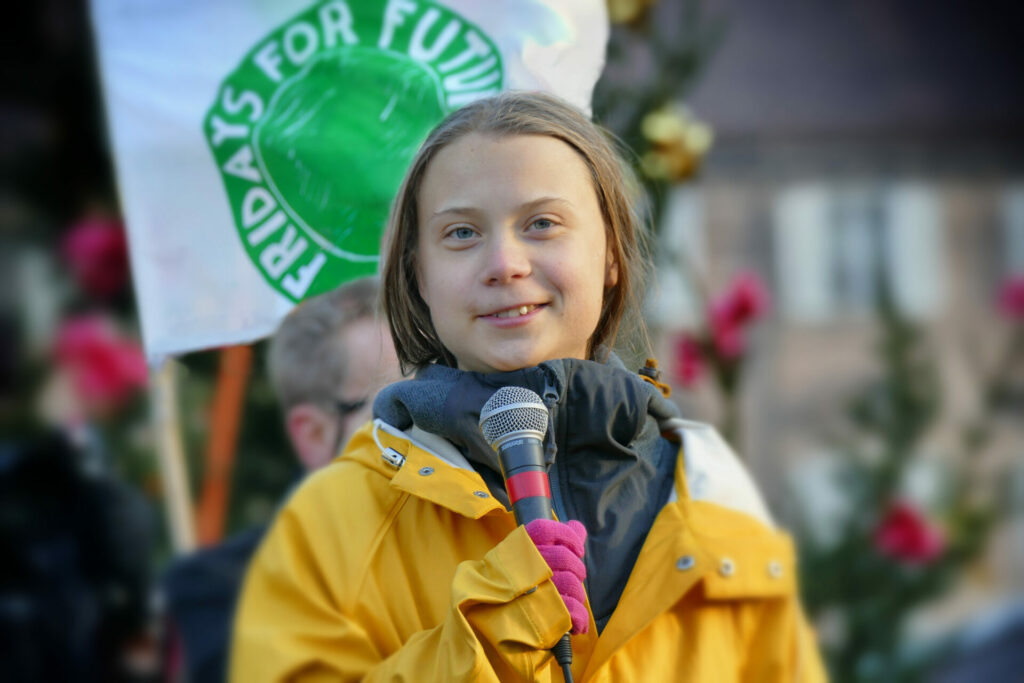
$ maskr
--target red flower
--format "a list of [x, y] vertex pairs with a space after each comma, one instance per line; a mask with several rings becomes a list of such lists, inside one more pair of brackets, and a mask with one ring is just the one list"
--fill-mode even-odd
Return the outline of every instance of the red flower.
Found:
[[925, 519], [918, 509], [908, 503], [897, 501], [889, 506], [874, 533], [874, 544], [879, 553], [908, 564], [922, 564], [930, 562], [940, 556], [944, 549], [945, 543], [942, 531]]
[[745, 349], [744, 327], [751, 322], [765, 313], [769, 305], [769, 296], [766, 289], [755, 273], [746, 272], [734, 279], [727, 290], [711, 302], [709, 316], [712, 338], [719, 356], [726, 359], [735, 359], [742, 355]]
[[70, 373], [75, 391], [84, 403], [116, 407], [127, 399], [137, 390], [145, 386], [147, 379], [147, 368], [143, 354], [138, 344], [120, 336], [108, 319], [97, 315], [86, 315], [65, 320], [58, 331], [55, 346], [56, 363]]
[[690, 336], [684, 333], [678, 337], [675, 343], [675, 365], [672, 372], [679, 384], [685, 387], [691, 387], [700, 379], [704, 370], [704, 361], [702, 356], [700, 344]]
[[745, 272], [736, 277], [727, 290], [714, 300], [711, 305], [711, 319], [717, 319], [724, 324], [742, 326], [761, 316], [767, 309], [769, 305], [769, 294], [757, 275], [751, 272]]
[[74, 225], [64, 237], [61, 246], [61, 253], [80, 287], [91, 295], [100, 298], [108, 298], [122, 290], [128, 279], [128, 252], [123, 227], [119, 221], [100, 218], [88, 218]]
[[998, 298], [999, 308], [1008, 318], [1020, 321], [1024, 320], [1024, 276], [1010, 277], [1001, 287]]
[[744, 353], [746, 346], [745, 336], [743, 332], [743, 327], [735, 323], [729, 317], [717, 315], [713, 309], [710, 322], [712, 340], [718, 356], [727, 360], [732, 360], [740, 357]]

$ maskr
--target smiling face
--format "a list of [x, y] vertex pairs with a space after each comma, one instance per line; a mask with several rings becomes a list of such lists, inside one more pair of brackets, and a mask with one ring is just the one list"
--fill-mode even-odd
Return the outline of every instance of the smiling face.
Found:
[[420, 294], [427, 305], [437, 334], [462, 369], [481, 372], [509, 371], [557, 358], [587, 358], [589, 344], [600, 317], [605, 289], [617, 283], [617, 267], [607, 255], [605, 225], [588, 168], [576, 151], [557, 138], [537, 135], [494, 137], [474, 133], [463, 136], [440, 150], [427, 168], [418, 196], [417, 276]]

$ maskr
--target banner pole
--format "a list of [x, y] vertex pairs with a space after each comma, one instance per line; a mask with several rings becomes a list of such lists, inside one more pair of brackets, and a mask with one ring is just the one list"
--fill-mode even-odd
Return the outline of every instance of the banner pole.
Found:
[[162, 481], [164, 505], [173, 549], [177, 554], [190, 552], [196, 548], [196, 536], [178, 406], [177, 385], [177, 363], [169, 358], [151, 372], [151, 394], [152, 416]]
[[237, 451], [237, 445], [244, 405], [245, 393], [252, 365], [253, 351], [249, 345], [237, 345], [223, 348], [220, 352], [218, 377], [210, 412], [210, 428], [206, 452], [206, 464], [203, 485], [197, 508], [197, 530], [200, 544], [207, 545], [219, 541], [223, 536], [228, 508], [232, 470]]

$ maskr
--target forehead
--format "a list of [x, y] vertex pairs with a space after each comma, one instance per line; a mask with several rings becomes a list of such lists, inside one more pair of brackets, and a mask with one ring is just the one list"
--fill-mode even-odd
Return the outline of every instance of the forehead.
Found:
[[458, 138], [438, 151], [426, 168], [417, 196], [421, 222], [431, 212], [448, 205], [473, 205], [483, 199], [489, 202], [510, 201], [529, 199], [528, 195], [562, 195], [580, 202], [596, 204], [597, 198], [590, 169], [579, 152], [561, 139], [545, 135], [492, 135], [469, 133]]

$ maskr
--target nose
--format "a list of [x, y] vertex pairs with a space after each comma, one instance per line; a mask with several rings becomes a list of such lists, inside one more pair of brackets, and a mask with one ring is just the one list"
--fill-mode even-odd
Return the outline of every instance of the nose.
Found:
[[486, 263], [483, 275], [484, 282], [489, 285], [504, 284], [527, 276], [532, 272], [532, 268], [529, 247], [514, 235], [498, 234], [488, 241], [486, 253]]

